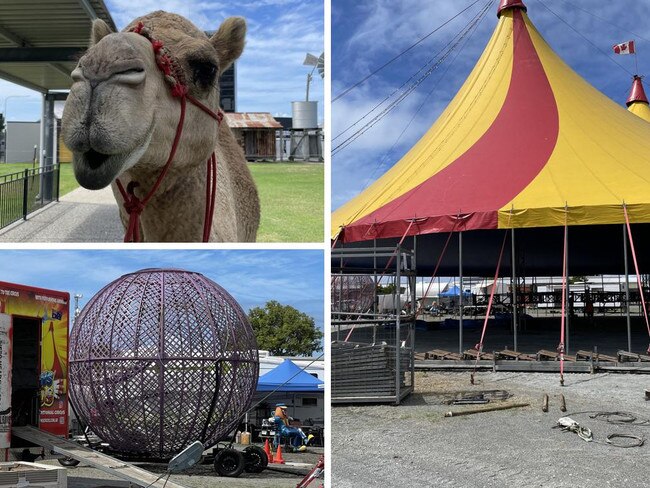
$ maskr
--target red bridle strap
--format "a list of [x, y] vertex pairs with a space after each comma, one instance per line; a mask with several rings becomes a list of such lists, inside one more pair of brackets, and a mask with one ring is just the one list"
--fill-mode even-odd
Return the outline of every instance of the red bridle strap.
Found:
[[[189, 94], [184, 81], [183, 73], [178, 64], [166, 49], [161, 41], [153, 39], [143, 23], [139, 22], [132, 31], [148, 39], [153, 47], [157, 65], [163, 74], [165, 80], [170, 86], [172, 95], [180, 100], [180, 114], [173, 143], [167, 160], [151, 189], [141, 199], [135, 195], [135, 188], [139, 186], [139, 182], [131, 181], [125, 189], [118, 177], [116, 184], [124, 201], [123, 205], [129, 216], [129, 221], [123, 242], [139, 242], [141, 238], [140, 233], [140, 217], [146, 206], [158, 189], [168, 172], [178, 147], [183, 130], [187, 100], [213, 118], [221, 125], [223, 114], [220, 110], [215, 112]], [[210, 237], [215, 205], [217, 186], [217, 161], [216, 156], [213, 152], [206, 162], [207, 176], [203, 233], [202, 238], [203, 242], [208, 242]]]

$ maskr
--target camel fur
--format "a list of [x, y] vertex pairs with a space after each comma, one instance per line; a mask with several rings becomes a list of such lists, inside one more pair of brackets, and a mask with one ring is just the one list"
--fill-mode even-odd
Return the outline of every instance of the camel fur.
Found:
[[[142, 21], [153, 38], [161, 41], [181, 66], [191, 95], [216, 113], [219, 102], [218, 78], [243, 52], [246, 29], [245, 19], [235, 17], [226, 19], [211, 39], [182, 16], [158, 11], [136, 19], [120, 33], [113, 33], [104, 21], [94, 20], [90, 46], [72, 73], [73, 85], [64, 110], [62, 129], [64, 142], [72, 151], [75, 176], [83, 187], [96, 190], [111, 185], [120, 209], [121, 218], [126, 227], [128, 216], [122, 205], [123, 200], [114, 182], [118, 176], [125, 188], [131, 180], [139, 184], [134, 193], [142, 199], [155, 182], [170, 153], [180, 114], [180, 101], [171, 95], [170, 89], [156, 63], [152, 46], [148, 39], [129, 30]], [[188, 101], [183, 130], [177, 151], [168, 173], [140, 216], [141, 235], [146, 242], [200, 241], [202, 237], [206, 188], [206, 162], [214, 150], [217, 158], [217, 194], [210, 242], [247, 242], [255, 240], [260, 218], [259, 197], [242, 152], [224, 118], [221, 124]]]

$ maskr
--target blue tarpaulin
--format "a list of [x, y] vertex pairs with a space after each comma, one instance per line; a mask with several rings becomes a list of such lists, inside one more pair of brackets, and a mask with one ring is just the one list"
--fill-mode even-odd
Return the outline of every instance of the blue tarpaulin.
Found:
[[[460, 294], [460, 288], [456, 285], [455, 285], [446, 291], [439, 294], [439, 296], [444, 297], [458, 297]], [[470, 292], [466, 290], [466, 291], [463, 292], [463, 296], [466, 297], [472, 296]]]
[[289, 359], [285, 359], [283, 363], [280, 364], [272, 370], [261, 376], [258, 381], [257, 391], [266, 392], [276, 391], [281, 392], [324, 392], [323, 386], [324, 382], [305, 371], [302, 370]]

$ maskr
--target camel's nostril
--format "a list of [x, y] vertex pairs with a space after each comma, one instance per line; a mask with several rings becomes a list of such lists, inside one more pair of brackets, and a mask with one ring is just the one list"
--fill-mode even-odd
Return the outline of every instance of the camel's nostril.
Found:
[[103, 154], [98, 152], [93, 149], [91, 149], [83, 155], [88, 165], [92, 169], [96, 169], [100, 167], [110, 156], [110, 155]]

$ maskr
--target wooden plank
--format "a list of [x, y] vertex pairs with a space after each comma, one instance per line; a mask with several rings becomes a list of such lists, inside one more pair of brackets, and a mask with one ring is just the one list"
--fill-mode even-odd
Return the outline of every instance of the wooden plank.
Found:
[[439, 349], [435, 349], [427, 352], [427, 356], [428, 355], [427, 359], [457, 359], [459, 360], [463, 358], [460, 354], [444, 350]]
[[53, 435], [31, 426], [12, 427], [12, 434], [23, 439], [68, 457], [73, 458], [112, 475], [143, 487], [172, 488], [187, 488], [180, 484], [162, 479], [150, 472], [126, 462], [117, 459], [85, 447], [75, 442]]
[[537, 359], [535, 356], [515, 351], [506, 349], [499, 351], [495, 352], [497, 359], [506, 359], [522, 361], [536, 361]]
[[580, 350], [576, 352], [576, 360], [588, 360], [610, 362], [617, 362], [618, 358], [614, 356], [609, 355], [601, 354], [597, 352], [584, 350]]
[[[478, 350], [471, 348], [473, 349], [468, 349], [464, 351], [463, 355], [463, 359], [475, 359], [479, 356], [478, 351]], [[486, 360], [492, 360], [494, 359], [494, 355], [490, 353], [482, 352], [479, 359]]]
[[555, 360], [559, 359], [559, 353], [555, 351], [543, 350], [539, 350], [537, 353], [537, 359], [538, 361], [547, 360]]
[[628, 351], [618, 350], [618, 358], [620, 362], [630, 361], [639, 362], [645, 362], [650, 361], [650, 356], [634, 353]]

